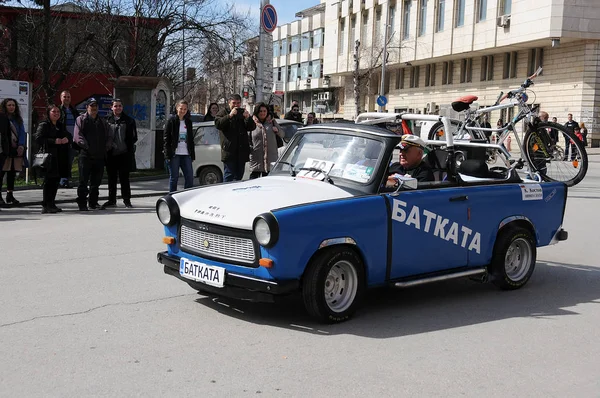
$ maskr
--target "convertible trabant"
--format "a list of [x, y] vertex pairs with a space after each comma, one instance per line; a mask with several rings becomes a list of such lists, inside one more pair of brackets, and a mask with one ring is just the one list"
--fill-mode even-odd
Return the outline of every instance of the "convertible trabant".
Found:
[[[491, 170], [484, 160], [464, 158], [476, 147], [460, 148], [448, 134], [446, 142], [428, 141], [429, 150], [424, 159], [433, 169], [436, 181], [420, 182], [405, 176], [393, 189], [385, 187], [390, 163], [396, 159], [401, 136], [382, 128], [349, 124], [322, 124], [299, 129], [267, 177], [246, 181], [194, 188], [169, 194], [159, 199], [156, 206], [158, 218], [164, 226], [166, 251], [158, 253], [158, 261], [164, 265], [164, 272], [180, 279], [203, 294], [258, 301], [273, 301], [276, 296], [300, 292], [309, 315], [325, 322], [345, 321], [354, 313], [368, 288], [384, 286], [404, 287], [462, 277], [492, 282], [503, 289], [516, 289], [526, 284], [534, 271], [537, 248], [567, 239], [567, 232], [562, 229], [567, 190], [563, 183], [538, 182], [523, 179], [512, 169]], [[429, 115], [401, 115], [406, 120], [433, 120], [448, 123], [447, 118]], [[455, 156], [462, 152], [460, 163]]]

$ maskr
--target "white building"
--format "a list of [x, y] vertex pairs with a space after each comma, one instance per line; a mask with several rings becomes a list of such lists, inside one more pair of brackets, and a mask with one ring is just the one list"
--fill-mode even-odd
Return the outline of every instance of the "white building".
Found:
[[[288, 69], [283, 89], [288, 105], [290, 97], [302, 97], [305, 112], [317, 104], [310, 101], [315, 90], [329, 91], [330, 105], [337, 112], [336, 116], [352, 119], [356, 112], [352, 79], [354, 42], [360, 39], [359, 56], [361, 70], [373, 69], [369, 82], [370, 88], [363, 87], [360, 97], [360, 109], [370, 111], [378, 109], [375, 100], [380, 91], [381, 69], [376, 56], [381, 53], [386, 20], [390, 25], [384, 92], [389, 101], [385, 111], [444, 112], [454, 99], [467, 93], [479, 96], [478, 106], [492, 106], [500, 92], [515, 88], [540, 65], [545, 69], [532, 88], [531, 102], [537, 103], [560, 122], [565, 122], [568, 113], [572, 113], [575, 120], [585, 123], [597, 144], [600, 138], [600, 0], [322, 0], [321, 4], [312, 9], [301, 20], [279, 27], [274, 36], [275, 45], [289, 39], [287, 54], [274, 57], [274, 65]], [[298, 64], [318, 59], [322, 60], [321, 77], [329, 76], [329, 87], [323, 84], [323, 79], [311, 79], [309, 91], [304, 75], [295, 73]], [[290, 45], [316, 28], [324, 28], [324, 47], [305, 51], [302, 46]], [[491, 119], [510, 117], [495, 113]]]

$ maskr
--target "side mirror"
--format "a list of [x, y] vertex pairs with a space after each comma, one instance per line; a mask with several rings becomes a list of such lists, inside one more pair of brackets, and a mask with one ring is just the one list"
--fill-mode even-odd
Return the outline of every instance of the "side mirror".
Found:
[[401, 188], [406, 189], [414, 190], [418, 188], [418, 183], [417, 179], [414, 178], [409, 176], [396, 176], [397, 180], [398, 178], [399, 184], [396, 190], [392, 195], [394, 196], [398, 195]]

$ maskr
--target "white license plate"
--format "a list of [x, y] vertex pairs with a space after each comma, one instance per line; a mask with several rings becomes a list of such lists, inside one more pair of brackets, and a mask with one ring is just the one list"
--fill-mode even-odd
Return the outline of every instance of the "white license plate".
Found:
[[225, 269], [221, 267], [210, 266], [205, 264], [184, 258], [180, 258], [180, 267], [179, 271], [181, 276], [186, 278], [213, 286], [221, 288], [224, 286], [225, 273]]

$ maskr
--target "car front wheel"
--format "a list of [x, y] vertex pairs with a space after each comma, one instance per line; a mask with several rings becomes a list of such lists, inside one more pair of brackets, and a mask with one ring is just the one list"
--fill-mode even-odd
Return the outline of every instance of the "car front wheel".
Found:
[[534, 270], [536, 261], [536, 248], [535, 241], [530, 231], [521, 227], [509, 227], [505, 230], [501, 231], [497, 239], [490, 269], [493, 283], [502, 289], [509, 290], [517, 289], [525, 285], [530, 278]]
[[364, 293], [365, 278], [363, 264], [356, 252], [347, 247], [334, 247], [317, 254], [310, 264], [304, 276], [302, 292], [304, 303], [308, 313], [320, 321], [332, 323], [345, 321], [354, 313]]

